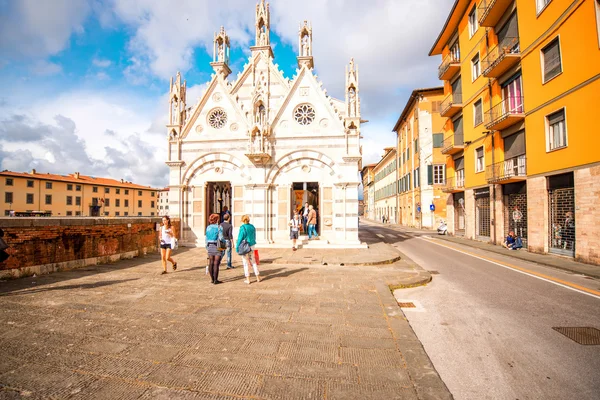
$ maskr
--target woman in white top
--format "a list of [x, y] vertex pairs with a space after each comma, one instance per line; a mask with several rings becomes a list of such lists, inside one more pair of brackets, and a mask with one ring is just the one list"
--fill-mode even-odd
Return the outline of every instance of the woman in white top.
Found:
[[289, 225], [291, 230], [290, 231], [290, 239], [292, 239], [293, 243], [292, 249], [295, 251], [297, 250], [296, 241], [298, 239], [299, 231], [300, 227], [302, 223], [299, 213], [295, 209], [293, 218], [290, 220]]
[[161, 258], [163, 269], [162, 275], [167, 273], [167, 261], [172, 262], [172, 267], [174, 271], [177, 269], [177, 264], [171, 257], [171, 242], [175, 239], [174, 230], [171, 224], [170, 217], [166, 216], [163, 216], [162, 221], [161, 233], [160, 240]]

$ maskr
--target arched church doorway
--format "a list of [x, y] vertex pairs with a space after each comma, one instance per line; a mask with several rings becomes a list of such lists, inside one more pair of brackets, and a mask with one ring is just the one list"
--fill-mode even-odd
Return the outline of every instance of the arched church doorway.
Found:
[[[312, 205], [317, 212], [317, 224], [316, 229], [318, 234], [321, 235], [321, 208], [319, 192], [319, 182], [294, 182], [292, 186], [292, 198], [290, 214], [292, 217], [295, 210], [302, 214], [305, 203]], [[303, 232], [303, 234], [307, 234], [307, 232]]]
[[230, 214], [232, 212], [231, 208], [232, 200], [232, 191], [231, 182], [208, 182], [206, 188], [206, 213], [205, 226], [209, 226], [208, 218], [211, 214], [216, 213], [222, 216], [225, 210], [229, 210]]

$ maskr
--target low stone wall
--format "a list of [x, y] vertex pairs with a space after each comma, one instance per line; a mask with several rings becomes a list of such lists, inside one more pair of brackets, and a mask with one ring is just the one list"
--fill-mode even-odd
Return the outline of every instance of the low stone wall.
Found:
[[[10, 248], [6, 250], [10, 257], [0, 265], [0, 278], [18, 277], [64, 270], [117, 261], [124, 258], [131, 258], [157, 250], [158, 236], [155, 225], [160, 222], [160, 217], [116, 218], [59, 218], [52, 217], [48, 218], [0, 218], [0, 227], [5, 233], [4, 238]], [[179, 232], [179, 221], [173, 221], [174, 228]]]

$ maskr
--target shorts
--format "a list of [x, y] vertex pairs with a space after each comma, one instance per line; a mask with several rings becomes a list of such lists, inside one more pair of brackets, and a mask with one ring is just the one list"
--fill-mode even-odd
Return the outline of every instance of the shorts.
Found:
[[297, 231], [291, 231], [290, 234], [290, 239], [298, 239], [299, 235], [299, 232]]
[[160, 246], [161, 249], [171, 249], [171, 244], [167, 243], [161, 243]]

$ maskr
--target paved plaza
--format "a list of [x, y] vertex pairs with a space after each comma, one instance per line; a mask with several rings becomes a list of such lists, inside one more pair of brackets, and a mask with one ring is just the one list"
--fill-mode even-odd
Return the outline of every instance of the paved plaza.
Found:
[[[0, 282], [0, 398], [136, 399], [140, 398], [179, 399], [388, 399], [451, 398], [390, 292], [388, 285], [422, 282], [431, 278], [427, 272], [398, 257], [395, 248], [382, 244], [363, 250], [299, 250], [261, 249], [261, 283], [243, 284], [243, 270], [236, 254], [233, 270], [221, 269], [222, 285], [213, 285], [205, 273], [205, 249], [181, 249], [176, 253], [179, 269], [162, 276], [159, 256], [155, 254], [114, 264]], [[351, 265], [375, 256], [379, 265]]]

